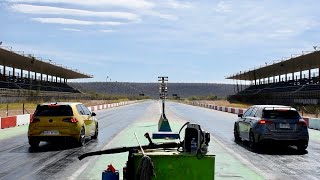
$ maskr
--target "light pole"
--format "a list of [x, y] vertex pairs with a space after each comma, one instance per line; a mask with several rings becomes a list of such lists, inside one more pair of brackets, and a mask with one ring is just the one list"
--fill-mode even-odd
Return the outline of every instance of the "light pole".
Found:
[[158, 81], [160, 82], [159, 89], [159, 94], [160, 98], [162, 101], [162, 113], [158, 123], [158, 132], [152, 134], [152, 138], [155, 139], [163, 139], [168, 138], [177, 139], [179, 138], [179, 134], [177, 133], [173, 133], [170, 126], [169, 121], [166, 117], [165, 112], [165, 100], [167, 96], [168, 92], [167, 84], [168, 80], [168, 77], [164, 76], [162, 77], [158, 77]]
[[168, 80], [168, 77], [158, 77], [158, 81], [160, 82], [159, 93], [160, 98], [162, 101], [162, 115], [163, 119], [166, 119], [165, 112], [165, 100], [167, 96], [168, 92], [167, 84]]

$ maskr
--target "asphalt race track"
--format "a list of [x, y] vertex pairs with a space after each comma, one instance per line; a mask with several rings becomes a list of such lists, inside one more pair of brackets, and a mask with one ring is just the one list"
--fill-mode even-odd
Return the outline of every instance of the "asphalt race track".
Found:
[[[201, 125], [205, 130], [210, 132], [217, 140], [223, 144], [227, 151], [234, 153], [233, 155], [247, 164], [249, 163], [250, 167], [256, 171], [266, 179], [319, 179], [320, 175], [320, 132], [309, 129], [310, 138], [309, 145], [306, 151], [300, 154], [295, 147], [277, 147], [272, 146], [262, 147], [255, 152], [251, 151], [246, 142], [238, 143], [234, 143], [233, 132], [233, 125], [237, 118], [237, 115], [198, 107], [170, 103], [170, 109], [182, 118], [188, 121], [192, 121]], [[217, 168], [220, 164], [216, 164]]]
[[[99, 121], [99, 135], [98, 140], [89, 140], [84, 147], [73, 147], [67, 143], [61, 144], [41, 143], [39, 149], [31, 149], [27, 141], [27, 126], [0, 130], [0, 179], [82, 179], [81, 176], [76, 176], [73, 174], [81, 169], [85, 164], [89, 162], [90, 158], [79, 161], [77, 157], [86, 152], [98, 150], [108, 147], [108, 143], [118, 134], [125, 129], [130, 128], [130, 124], [148, 119], [148, 114], [152, 114], [157, 117], [160, 112], [158, 101], [148, 101], [140, 103], [109, 109], [97, 111], [97, 117]], [[245, 142], [241, 143], [235, 143], [233, 139], [233, 125], [237, 117], [236, 115], [204, 108], [170, 102], [167, 105], [167, 115], [169, 120], [179, 119], [184, 121], [188, 121], [200, 124], [202, 128], [210, 132], [213, 138], [210, 144], [214, 151], [216, 146], [221, 146], [224, 152], [236, 159], [241, 165], [252, 170], [264, 179], [319, 179], [320, 175], [320, 132], [314, 130], [310, 130], [310, 139], [309, 146], [305, 152], [299, 153], [295, 147], [283, 147], [279, 148], [274, 146], [264, 147], [255, 152], [251, 151]], [[226, 170], [232, 172], [232, 176], [218, 174], [221, 170], [222, 165], [216, 160], [216, 172], [218, 179], [244, 179], [241, 174], [237, 175], [237, 169], [228, 169]], [[3, 136], [9, 132], [16, 134], [7, 138]], [[101, 173], [96, 176], [101, 178]], [[220, 154], [217, 151], [217, 159]], [[86, 166], [87, 169], [92, 166]]]
[[31, 149], [28, 143], [27, 136], [27, 127], [25, 130], [25, 134], [15, 137], [9, 139], [1, 140], [0, 155], [0, 179], [65, 179], [68, 177], [87, 160], [84, 160], [80, 162], [77, 157], [82, 154], [90, 151], [101, 150], [112, 138], [136, 119], [144, 112], [145, 107], [151, 103], [140, 103], [142, 104], [137, 104], [120, 107], [112, 109], [97, 111], [97, 118], [99, 121], [99, 133], [98, 140], [94, 140], [88, 141], [84, 147], [74, 147], [68, 144], [60, 145], [52, 144], [41, 142], [40, 147], [36, 150]]

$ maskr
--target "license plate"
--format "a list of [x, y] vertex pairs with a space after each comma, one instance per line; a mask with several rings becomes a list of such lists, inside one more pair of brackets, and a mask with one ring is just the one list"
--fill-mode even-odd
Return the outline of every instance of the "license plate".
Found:
[[290, 124], [282, 124], [280, 123], [279, 127], [283, 129], [290, 129]]
[[59, 133], [59, 131], [44, 131], [40, 134], [45, 135], [58, 135]]

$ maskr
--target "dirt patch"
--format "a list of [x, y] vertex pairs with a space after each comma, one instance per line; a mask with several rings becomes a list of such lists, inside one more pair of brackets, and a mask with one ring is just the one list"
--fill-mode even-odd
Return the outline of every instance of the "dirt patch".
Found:
[[[0, 109], [0, 117], [14, 116], [17, 115], [26, 114], [30, 114], [34, 113], [35, 110], [38, 103], [26, 103], [24, 109], [23, 108], [23, 103], [9, 103], [7, 104], [1, 104]], [[114, 103], [122, 101], [127, 101], [127, 99], [123, 99], [125, 100], [81, 100], [76, 102], [80, 102], [87, 106], [92, 106], [106, 104]]]
[[80, 102], [87, 106], [92, 106], [104, 104], [108, 104], [118, 102], [120, 101], [105, 100], [83, 100], [81, 101]]
[[[253, 105], [251, 104], [245, 104], [235, 103], [231, 103], [226, 100], [217, 100], [213, 101], [204, 100], [200, 101], [197, 101], [202, 103], [209, 104], [219, 106], [232, 107], [236, 108], [240, 108], [247, 109], [249, 107]], [[305, 110], [302, 109], [304, 108], [300, 108], [301, 110], [299, 112], [301, 116], [305, 117], [314, 118], [318, 118], [319, 116], [320, 115], [314, 114], [313, 114]]]
[[245, 109], [253, 105], [249, 104], [245, 104], [235, 103], [231, 103], [226, 100], [217, 100], [213, 101], [203, 100], [204, 101], [200, 101], [198, 102], [214, 105], [219, 106], [232, 107], [239, 108], [243, 108]]

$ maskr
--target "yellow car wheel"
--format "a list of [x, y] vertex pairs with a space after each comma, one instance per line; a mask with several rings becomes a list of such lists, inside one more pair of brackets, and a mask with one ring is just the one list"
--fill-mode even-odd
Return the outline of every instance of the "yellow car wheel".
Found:
[[83, 126], [80, 132], [80, 135], [78, 141], [78, 145], [80, 146], [84, 146], [85, 144], [85, 129]]
[[35, 148], [39, 146], [40, 141], [32, 137], [29, 137], [29, 145], [33, 148]]
[[96, 125], [95, 134], [90, 138], [94, 139], [97, 139], [98, 135], [98, 122]]

